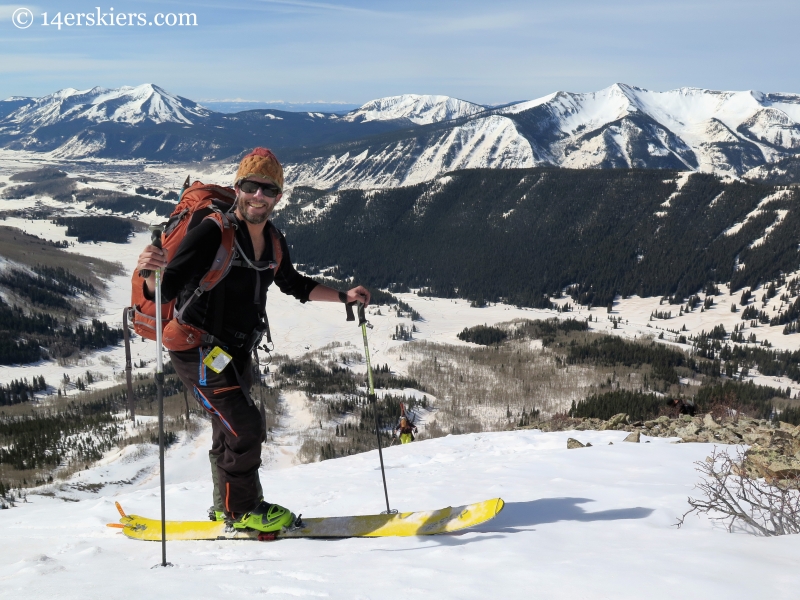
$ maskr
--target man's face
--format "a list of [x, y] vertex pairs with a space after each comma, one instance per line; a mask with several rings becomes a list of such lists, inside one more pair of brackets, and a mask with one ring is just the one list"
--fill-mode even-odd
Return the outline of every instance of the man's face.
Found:
[[[251, 224], [260, 224], [266, 221], [282, 197], [282, 193], [279, 193], [274, 199], [264, 195], [263, 189], [259, 188], [253, 193], [248, 193], [242, 190], [240, 185], [235, 186], [237, 198], [236, 214], [240, 218]], [[250, 176], [246, 180], [261, 183], [271, 183], [267, 180], [256, 176]]]

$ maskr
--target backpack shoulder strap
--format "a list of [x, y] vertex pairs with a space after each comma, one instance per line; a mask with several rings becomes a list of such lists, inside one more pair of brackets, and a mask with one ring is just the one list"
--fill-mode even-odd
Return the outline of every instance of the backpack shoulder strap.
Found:
[[276, 275], [282, 261], [283, 254], [280, 237], [281, 237], [280, 233], [270, 220], [268, 224], [270, 237], [272, 243], [274, 268], [274, 273]]
[[189, 305], [204, 293], [212, 289], [227, 275], [230, 270], [234, 253], [236, 226], [227, 216], [214, 206], [211, 213], [203, 219], [211, 219], [219, 226], [222, 234], [221, 242], [210, 268], [202, 278], [192, 295], [175, 313], [175, 317], [179, 322], [183, 322], [182, 317]]

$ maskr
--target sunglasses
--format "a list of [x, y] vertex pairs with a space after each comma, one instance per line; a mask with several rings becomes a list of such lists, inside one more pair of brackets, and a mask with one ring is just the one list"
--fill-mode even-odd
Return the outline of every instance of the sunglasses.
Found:
[[240, 190], [248, 194], [255, 194], [260, 188], [264, 197], [275, 198], [281, 192], [280, 188], [270, 183], [265, 183], [249, 180], [244, 180], [239, 185]]

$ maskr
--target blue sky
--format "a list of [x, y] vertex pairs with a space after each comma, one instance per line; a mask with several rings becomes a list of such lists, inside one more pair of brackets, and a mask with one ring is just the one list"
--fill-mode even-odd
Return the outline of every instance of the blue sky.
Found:
[[[658, 91], [686, 86], [723, 89], [800, 92], [796, 62], [800, 52], [800, 36], [795, 35], [800, 9], [798, 0], [725, 1], [563, 0], [558, 1], [474, 0], [335, 1], [251, 0], [246, 2], [137, 0], [25, 2], [0, 5], [0, 96], [41, 96], [63, 88], [114, 87], [154, 82], [169, 91], [195, 100], [318, 101], [360, 104], [374, 98], [405, 93], [445, 94], [488, 105], [533, 98], [558, 90], [594, 91], [619, 81]], [[102, 14], [144, 13], [149, 21], [158, 13], [196, 13], [198, 26], [69, 26], [41, 25], [44, 11], [51, 22], [57, 13], [95, 13], [99, 4]], [[11, 21], [15, 9], [28, 7], [34, 17], [32, 26], [19, 30]]]

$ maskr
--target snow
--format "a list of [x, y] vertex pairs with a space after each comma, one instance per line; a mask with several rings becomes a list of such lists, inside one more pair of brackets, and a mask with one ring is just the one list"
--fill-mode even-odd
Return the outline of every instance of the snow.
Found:
[[416, 124], [429, 124], [474, 115], [487, 109], [483, 106], [446, 96], [408, 94], [399, 96], [386, 97], [373, 100], [342, 117], [343, 120], [365, 122], [381, 120], [407, 119]]
[[[796, 350], [797, 335], [782, 335], [783, 327], [760, 326], [753, 328], [741, 319], [741, 312], [730, 313], [730, 304], [739, 302], [739, 296], [730, 296], [728, 286], [720, 286], [721, 292], [710, 311], [698, 309], [678, 317], [678, 306], [661, 305], [659, 297], [615, 299], [612, 316], [621, 320], [617, 328], [613, 328], [604, 309], [589, 310], [579, 305], [569, 312], [520, 308], [501, 304], [478, 308], [470, 307], [467, 301], [420, 297], [413, 293], [396, 295], [420, 313], [424, 320], [413, 324], [417, 329], [413, 339], [452, 344], [466, 344], [455, 337], [463, 328], [481, 324], [493, 325], [518, 319], [575, 318], [585, 320], [591, 315], [590, 329], [633, 339], [665, 337], [661, 342], [689, 350], [689, 345], [676, 344], [678, 336], [665, 330], [681, 331], [687, 338], [720, 324], [730, 333], [735, 324], [745, 328], [745, 337], [754, 332], [759, 343], [767, 340], [775, 349]], [[360, 331], [344, 319], [344, 310], [337, 304], [311, 302], [303, 305], [273, 289], [269, 295], [268, 310], [276, 351], [295, 358], [334, 342], [360, 344]], [[0, 366], [0, 383], [6, 384], [15, 379], [43, 376], [53, 392], [66, 373], [73, 381], [91, 371], [95, 379], [92, 389], [102, 389], [123, 383], [124, 349], [121, 345], [81, 356], [76, 362], [63, 365], [48, 361], [19, 366]], [[94, 308], [97, 317], [115, 327], [122, 327], [122, 311], [130, 302], [129, 278], [139, 252], [150, 241], [147, 232], [133, 234], [129, 244], [99, 243], [73, 244], [66, 251], [117, 262], [123, 266], [123, 273], [110, 279], [105, 296], [96, 299]], [[370, 307], [369, 318], [374, 327], [369, 337], [374, 364], [387, 364], [398, 373], [407, 373], [409, 362], [403, 359], [403, 348], [406, 342], [390, 339], [399, 324], [411, 330], [412, 320], [384, 307]], [[149, 184], [178, 187], [186, 175], [187, 167], [178, 165], [138, 165], [133, 175], [123, 163], [91, 163], [113, 176], [114, 181], [92, 182], [93, 186], [124, 190], [133, 186], [133, 181], [143, 177]], [[9, 217], [4, 224], [50, 240], [75, 240], [65, 236], [66, 228], [52, 224], [47, 220], [31, 220]], [[134, 372], [151, 373], [154, 366], [155, 343], [134, 336], [131, 346], [134, 365]], [[65, 214], [87, 214], [84, 203], [61, 204], [49, 198], [4, 201], [5, 209], [16, 210], [41, 204], [61, 207]], [[4, 163], [4, 153], [0, 151], [0, 179], [7, 180], [4, 169], [16, 166], [16, 171], [41, 166], [36, 155], [28, 154], [31, 163]], [[787, 380], [773, 381], [752, 371], [747, 378], [759, 383], [791, 387], [794, 395], [800, 393], [800, 384]], [[225, 181], [231, 177], [228, 167], [216, 165], [201, 175], [204, 181]], [[780, 300], [780, 292], [762, 308], [772, 317], [787, 307]], [[782, 197], [780, 192], [763, 198], [755, 211], [770, 211], [770, 203]], [[319, 207], [309, 206], [309, 210], [318, 214], [337, 199], [337, 194], [328, 194]], [[675, 316], [671, 319], [650, 321], [651, 312], [671, 310]], [[442, 176], [430, 193], [434, 194], [451, 180]], [[416, 211], [422, 215], [430, 198], [421, 197]], [[137, 217], [146, 222], [163, 220], [152, 214]], [[557, 305], [574, 304], [570, 297], [554, 300]], [[760, 300], [765, 290], [756, 287], [752, 293]], [[689, 174], [679, 174], [678, 187], [685, 183]], [[787, 280], [800, 276], [798, 271], [786, 274]], [[769, 235], [769, 226], [753, 244]], [[80, 172], [91, 172], [84, 163]], [[199, 171], [204, 167], [195, 164], [192, 169]], [[781, 218], [781, 211], [776, 211], [776, 218]]]
[[[60, 495], [74, 500], [34, 495], [14, 509], [0, 512], [0, 591], [29, 598], [133, 598], [157, 593], [172, 598], [242, 597], [400, 598], [419, 597], [466, 599], [539, 597], [556, 598], [674, 598], [676, 594], [690, 597], [795, 598], [800, 579], [794, 567], [800, 558], [800, 537], [758, 538], [739, 531], [731, 535], [705, 518], [689, 518], [681, 530], [674, 526], [698, 477], [692, 465], [712, 452], [709, 444], [673, 444], [664, 439], [644, 439], [642, 444], [623, 443], [625, 432], [560, 432], [521, 431], [453, 436], [384, 449], [390, 504], [401, 511], [424, 510], [500, 497], [507, 502], [502, 513], [485, 524], [454, 534], [430, 537], [259, 542], [169, 542], [166, 549], [171, 568], [160, 568], [161, 545], [126, 539], [119, 530], [104, 526], [119, 519], [113, 503], [117, 501], [130, 513], [157, 517], [160, 510], [155, 446], [112, 453], [103, 464], [75, 476]], [[267, 498], [310, 517], [377, 513], [384, 505], [377, 451], [324, 462], [276, 469], [272, 462], [261, 467]], [[207, 455], [211, 434], [207, 425], [196, 439], [181, 441], [166, 452], [166, 518], [203, 518], [212, 494]], [[567, 436], [594, 444], [590, 448], [566, 450]], [[106, 485], [93, 494], [88, 484]]]
[[36, 99], [30, 104], [24, 105], [2, 120], [29, 128], [35, 128], [78, 119], [87, 119], [94, 122], [112, 121], [133, 124], [149, 121], [155, 123], [171, 122], [175, 123], [192, 124], [192, 118], [202, 118], [209, 115], [210, 111], [192, 102], [169, 93], [154, 84], [145, 84], [134, 87], [126, 86], [114, 89], [95, 88], [81, 91], [70, 88]]
[[287, 186], [309, 186], [324, 189], [335, 188], [381, 188], [412, 185], [436, 178], [447, 171], [472, 168], [511, 168], [536, 166], [536, 161], [529, 141], [521, 135], [511, 119], [496, 114], [469, 121], [439, 134], [436, 142], [422, 146], [411, 140], [396, 142], [372, 152], [365, 151], [355, 156], [346, 153], [313, 160], [305, 163], [286, 165], [285, 172]]
[[[518, 103], [499, 110], [500, 114], [515, 114], [544, 105], [553, 116], [555, 128], [566, 137], [564, 141], [573, 145], [578, 138], [634, 113], [644, 113], [684, 141], [694, 152], [699, 161], [698, 170], [736, 175], [736, 171], [727, 157], [713, 146], [718, 143], [741, 143], [745, 140], [756, 145], [770, 163], [786, 155], [772, 148], [770, 144], [794, 152], [800, 144], [800, 94], [767, 94], [751, 91], [718, 91], [695, 88], [681, 88], [664, 92], [652, 91], [624, 84], [615, 84], [598, 92], [584, 93], [557, 92], [533, 101]], [[594, 145], [565, 156], [558, 153], [566, 143], [555, 144], [556, 164], [583, 168], [595, 166], [603, 161], [596, 156], [601, 150], [597, 138], [588, 142]], [[653, 156], [667, 155], [671, 150], [663, 138], [661, 147], [653, 141], [647, 151]]]
[[[673, 526], [699, 478], [692, 465], [712, 452], [711, 444], [671, 444], [672, 440], [644, 438], [642, 444], [621, 443], [625, 432], [559, 432], [518, 431], [453, 436], [385, 449], [384, 456], [391, 504], [401, 510], [426, 510], [502, 496], [507, 507], [495, 520], [465, 532], [439, 537], [259, 542], [172, 542], [168, 546], [169, 569], [150, 569], [160, 561], [160, 545], [129, 540], [104, 524], [117, 521], [115, 500], [130, 512], [155, 517], [159, 514], [157, 452], [151, 444], [110, 451], [102, 461], [65, 482], [39, 490], [55, 496], [31, 494], [28, 502], [0, 513], [0, 596], [32, 598], [129, 598], [157, 592], [168, 597], [252, 596], [350, 598], [392, 597], [479, 598], [530, 598], [533, 591], [546, 598], [659, 598], [720, 596], [734, 598], [795, 598], [800, 579], [795, 568], [800, 556], [800, 537], [757, 538], [739, 531], [731, 535], [705, 518], [691, 518], [681, 530]], [[284, 393], [280, 422], [263, 448], [261, 476], [268, 498], [309, 517], [375, 513], [383, 509], [383, 493], [376, 451], [305, 466], [297, 458], [302, 432], [315, 425], [314, 413], [303, 393]], [[592, 318], [591, 329], [632, 339], [665, 334], [662, 343], [688, 349], [662, 328], [681, 330], [688, 336], [722, 323], [727, 331], [745, 323], [729, 306], [740, 299], [722, 285], [713, 307], [664, 321], [648, 320], [654, 310], [678, 312], [678, 306], [661, 305], [658, 298], [616, 299], [611, 316], [622, 320], [614, 329], [605, 311], [577, 306], [572, 313], [518, 308], [500, 304], [474, 309], [465, 301], [396, 294], [425, 318], [415, 323], [417, 340], [466, 345], [455, 337], [466, 326], [507, 322], [519, 318]], [[361, 353], [360, 329], [345, 320], [342, 305], [313, 302], [303, 305], [273, 290], [267, 303], [276, 350], [295, 358], [335, 342], [346, 344], [335, 351]], [[210, 429], [206, 421], [195, 438], [184, 436], [167, 453], [167, 518], [203, 518], [212, 496], [208, 460]], [[112, 279], [96, 310], [110, 325], [121, 326], [121, 309], [129, 304], [129, 273], [149, 235], [138, 232], [128, 244], [75, 244], [68, 251], [122, 263], [125, 273]], [[76, 365], [62, 366], [49, 362], [18, 367], [0, 367], [0, 382], [42, 374], [52, 386], [67, 372], [73, 379], [89, 369], [105, 378], [92, 386], [95, 390], [121, 382], [122, 346], [87, 354]], [[404, 342], [390, 339], [398, 323], [411, 328], [411, 320], [383, 307], [369, 307], [369, 343], [373, 361], [404, 374], [409, 363]], [[134, 177], [180, 185], [187, 166], [139, 165]], [[52, 240], [65, 239], [63, 226], [11, 217], [5, 223]], [[797, 336], [783, 336], [780, 327], [750, 327], [745, 327], [778, 349], [797, 349]], [[0, 175], [42, 165], [40, 154], [20, 154], [14, 163], [0, 151]], [[148, 361], [145, 372], [153, 371], [154, 343], [135, 338], [133, 345], [134, 362]], [[131, 186], [130, 174], [120, 179], [125, 163], [91, 163], [118, 178], [103, 185]], [[750, 372], [753, 382], [800, 391], [798, 383]], [[590, 449], [566, 450], [567, 436], [594, 444]], [[206, 167], [223, 182], [231, 177], [227, 166]], [[781, 308], [780, 293], [763, 308], [771, 315]], [[41, 198], [12, 202], [16, 209], [52, 200]], [[768, 210], [773, 197], [762, 200], [758, 210]], [[70, 204], [70, 211], [85, 211], [85, 205]]]

